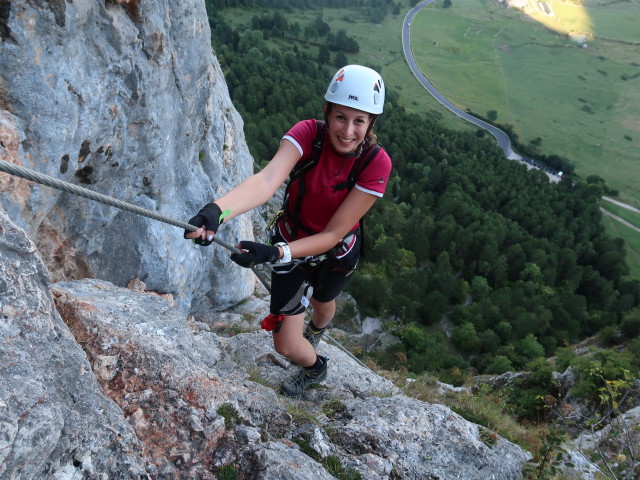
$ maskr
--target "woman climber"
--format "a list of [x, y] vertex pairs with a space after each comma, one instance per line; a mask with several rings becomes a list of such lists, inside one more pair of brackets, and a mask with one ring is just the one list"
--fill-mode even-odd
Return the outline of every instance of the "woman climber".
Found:
[[[275, 350], [301, 367], [294, 375], [284, 381], [281, 388], [284, 394], [294, 397], [300, 395], [309, 385], [323, 381], [327, 373], [327, 358], [314, 352], [325, 329], [336, 312], [336, 298], [346, 285], [358, 262], [361, 242], [359, 227], [360, 219], [385, 192], [391, 169], [391, 159], [378, 144], [372, 129], [377, 117], [383, 110], [385, 87], [381, 76], [372, 69], [357, 65], [348, 65], [336, 72], [327, 89], [324, 121], [304, 120], [298, 123], [283, 137], [276, 153], [264, 169], [248, 178], [214, 202], [204, 206], [188, 223], [199, 228], [193, 232], [185, 232], [184, 236], [203, 246], [210, 245], [220, 224], [265, 203], [290, 176], [283, 209], [273, 221], [269, 244], [242, 240], [237, 247], [243, 252], [231, 254], [231, 260], [248, 269], [259, 263], [268, 263], [272, 270], [270, 313], [262, 323], [262, 327], [272, 331]], [[309, 302], [312, 307], [312, 317], [305, 329], [304, 316]]]

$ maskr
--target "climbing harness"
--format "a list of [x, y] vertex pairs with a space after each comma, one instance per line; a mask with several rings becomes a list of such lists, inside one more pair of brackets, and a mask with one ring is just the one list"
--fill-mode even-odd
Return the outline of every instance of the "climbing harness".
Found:
[[[283, 206], [281, 210], [270, 224], [284, 215], [285, 226], [290, 236], [295, 236], [299, 229], [309, 234], [318, 233], [304, 225], [300, 219], [299, 214], [305, 192], [305, 174], [315, 167], [318, 163], [321, 155], [326, 134], [328, 127], [325, 121], [316, 120], [316, 136], [312, 143], [312, 151], [306, 159], [296, 164], [290, 174], [288, 183], [285, 190]], [[381, 148], [378, 144], [364, 146], [362, 144], [355, 153], [356, 159], [345, 181], [332, 186], [334, 191], [346, 189], [351, 190], [355, 185], [358, 177], [370, 163]], [[299, 191], [296, 197], [293, 211], [289, 206], [289, 189], [294, 182], [299, 182]]]
[[[39, 184], [53, 188], [117, 208], [190, 231], [196, 231], [197, 227], [190, 224], [126, 202], [93, 191], [14, 164], [0, 160], [0, 171], [32, 181]], [[336, 346], [365, 368], [370, 369], [337, 341], [325, 334]], [[213, 241], [223, 247], [235, 253], [241, 254], [242, 252], [232, 245], [214, 236]], [[252, 271], [270, 293], [270, 286], [263, 274], [253, 266]]]

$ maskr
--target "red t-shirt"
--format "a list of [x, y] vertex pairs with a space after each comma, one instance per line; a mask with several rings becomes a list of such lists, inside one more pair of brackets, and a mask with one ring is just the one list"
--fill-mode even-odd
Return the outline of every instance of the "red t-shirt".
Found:
[[[302, 224], [316, 232], [322, 232], [350, 191], [347, 187], [336, 191], [331, 187], [347, 180], [356, 159], [342, 157], [334, 153], [327, 133], [324, 140], [321, 155], [316, 166], [304, 174], [303, 180], [293, 182], [289, 190], [289, 210], [294, 210], [301, 181], [305, 181], [305, 188], [299, 215], [299, 219]], [[390, 157], [381, 147], [374, 157], [357, 178], [354, 188], [379, 197], [383, 197], [392, 167]], [[300, 161], [305, 160], [313, 151], [312, 144], [316, 137], [317, 131], [317, 121], [312, 119], [302, 121], [296, 124], [283, 138], [293, 143], [299, 149], [301, 156]], [[287, 241], [293, 240], [285, 229], [281, 223], [281, 232]], [[296, 236], [300, 239], [310, 234], [299, 229]], [[358, 222], [352, 228], [358, 227]]]

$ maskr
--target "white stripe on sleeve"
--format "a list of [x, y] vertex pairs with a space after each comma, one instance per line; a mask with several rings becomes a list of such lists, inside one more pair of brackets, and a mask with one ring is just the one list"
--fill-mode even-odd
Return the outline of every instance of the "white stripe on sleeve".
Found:
[[357, 184], [355, 186], [356, 190], [357, 189], [365, 193], [366, 193], [374, 195], [378, 197], [383, 197], [383, 193], [382, 193], [368, 189], [365, 188]]
[[303, 154], [303, 149], [295, 139], [289, 135], [285, 135], [284, 137], [283, 135], [283, 140], [286, 139], [290, 141], [298, 150], [300, 154], [301, 158]]

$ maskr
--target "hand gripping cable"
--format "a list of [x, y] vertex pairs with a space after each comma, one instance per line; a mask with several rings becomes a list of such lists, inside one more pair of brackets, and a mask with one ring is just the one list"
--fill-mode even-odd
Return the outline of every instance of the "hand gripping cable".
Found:
[[[187, 230], [195, 232], [198, 228], [190, 224], [138, 206], [108, 196], [32, 170], [5, 161], [0, 159], [0, 171], [69, 193], [110, 206]], [[325, 333], [325, 337], [364, 368], [372, 370], [338, 342]], [[214, 242], [234, 253], [242, 253], [239, 249], [215, 236]], [[255, 267], [250, 268], [267, 290], [271, 291], [269, 283], [265, 276]]]
[[[37, 183], [114, 207], [190, 231], [196, 231], [198, 228], [188, 223], [174, 219], [164, 215], [99, 193], [55, 178], [2, 160], [0, 160], [0, 171], [32, 181]], [[235, 253], [242, 253], [236, 247], [214, 236], [214, 242]], [[270, 288], [268, 282], [262, 273], [254, 269], [252, 269], [263, 285], [268, 289]]]

